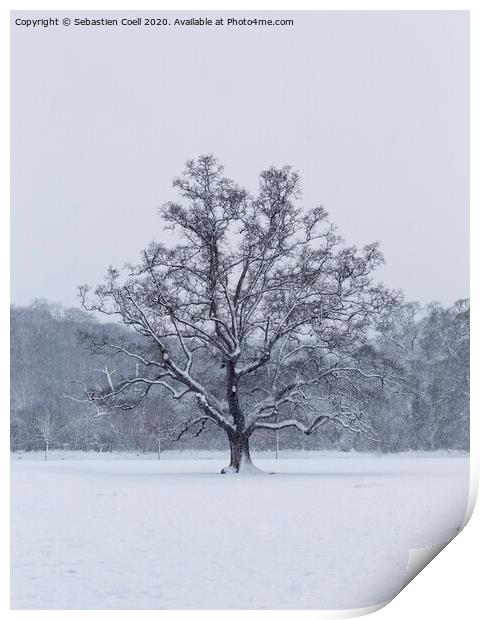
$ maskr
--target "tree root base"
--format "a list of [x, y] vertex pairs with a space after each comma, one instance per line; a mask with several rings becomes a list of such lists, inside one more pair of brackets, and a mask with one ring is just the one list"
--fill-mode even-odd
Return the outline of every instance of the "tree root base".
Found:
[[242, 475], [246, 474], [250, 475], [265, 474], [267, 473], [257, 467], [251, 463], [245, 463], [241, 464], [238, 468], [231, 465], [225, 467], [221, 470], [221, 474], [238, 474]]

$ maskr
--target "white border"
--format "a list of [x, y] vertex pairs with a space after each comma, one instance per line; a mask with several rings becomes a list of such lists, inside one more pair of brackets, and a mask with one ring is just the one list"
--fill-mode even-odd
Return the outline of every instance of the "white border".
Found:
[[[397, 2], [386, 0], [382, 2], [326, 1], [245, 0], [241, 2], [163, 0], [159, 1], [144, 0], [139, 4], [129, 1], [82, 2], [82, 6], [69, 2], [50, 1], [47, 8], [24, 2], [11, 0], [8, 7], [2, 7], [1, 36], [2, 57], [0, 66], [3, 85], [1, 103], [2, 132], [1, 191], [3, 199], [0, 214], [0, 261], [3, 283], [9, 283], [9, 109], [9, 99], [5, 95], [9, 82], [10, 10], [86, 10], [209, 10], [290, 10], [469, 10], [471, 25], [471, 196], [472, 264], [479, 264], [479, 253], [474, 234], [478, 227], [478, 173], [479, 167], [478, 146], [478, 113], [474, 114], [480, 107], [478, 87], [479, 10], [472, 2], [432, 1], [411, 1]], [[478, 610], [478, 552], [480, 548], [480, 517], [477, 509], [466, 529], [403, 591], [393, 601], [376, 614], [379, 619], [392, 620], [403, 618], [473, 618]], [[201, 620], [212, 618], [259, 618], [263, 620], [283, 618], [340, 618], [346, 614], [317, 611], [100, 611], [9, 611], [9, 512], [4, 508], [1, 513], [2, 547], [0, 610], [20, 620], [33, 617], [44, 618], [84, 618], [108, 617], [128, 620], [140, 617], [171, 618], [195, 618]], [[2, 286], [1, 322], [4, 346], [0, 358], [0, 377], [3, 397], [1, 437], [0, 477], [3, 499], [9, 486], [9, 418], [8, 414], [9, 352], [8, 342], [9, 288]], [[474, 381], [472, 388], [472, 412], [471, 435], [472, 445], [471, 510], [477, 485], [479, 468], [479, 423], [476, 416], [477, 387]], [[472, 305], [475, 310], [472, 323], [472, 376], [478, 367], [476, 310], [478, 297], [478, 285], [473, 278], [471, 284]]]

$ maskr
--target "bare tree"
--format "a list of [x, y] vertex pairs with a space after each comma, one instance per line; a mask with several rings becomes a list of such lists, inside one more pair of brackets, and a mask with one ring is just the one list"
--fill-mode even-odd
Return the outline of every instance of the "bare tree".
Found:
[[155, 439], [157, 451], [157, 460], [161, 460], [162, 440], [165, 436], [165, 419], [164, 410], [158, 408], [154, 411], [147, 410], [143, 415], [143, 425], [148, 434]]
[[46, 387], [40, 395], [39, 400], [21, 411], [21, 418], [26, 432], [35, 445], [41, 442], [44, 452], [44, 460], [48, 461], [49, 451], [52, 444], [60, 439], [68, 423], [62, 413], [58, 400], [50, 390]]
[[63, 429], [63, 425], [61, 424], [57, 415], [47, 407], [42, 406], [39, 412], [36, 422], [35, 434], [42, 443], [44, 447], [44, 461], [48, 460], [49, 449], [53, 441], [57, 439]]
[[[292, 427], [309, 436], [329, 422], [354, 433], [374, 434], [372, 427], [362, 419], [361, 401], [354, 397], [362, 392], [362, 383], [374, 379], [387, 380], [380, 372], [371, 373], [354, 363], [353, 351], [365, 338], [372, 320], [393, 298], [386, 289], [373, 283], [370, 275], [383, 261], [376, 242], [360, 249], [345, 246], [321, 206], [304, 213], [294, 205], [300, 194], [299, 175], [289, 167], [271, 168], [261, 173], [258, 193], [254, 198], [223, 175], [223, 167], [209, 154], [188, 162], [183, 176], [172, 183], [185, 203], [169, 202], [160, 209], [165, 225], [180, 236], [177, 245], [153, 243], [142, 253], [140, 264], [129, 265], [123, 273], [110, 266], [104, 283], [92, 291], [85, 285], [79, 288], [83, 308], [118, 318], [140, 335], [135, 345], [105, 337], [91, 336], [88, 346], [99, 352], [125, 356], [132, 361], [132, 374], [119, 377], [105, 367], [103, 383], [93, 387], [83, 383], [84, 399], [96, 407], [97, 415], [137, 407], [154, 387], [167, 390], [175, 400], [192, 399], [198, 412], [185, 418], [170, 433], [176, 438], [191, 429], [198, 434], [210, 423], [222, 428], [229, 438], [230, 464], [222, 472], [235, 472], [252, 467], [249, 446], [250, 437], [258, 428], [279, 431]], [[207, 367], [214, 373], [214, 381], [204, 375]]]

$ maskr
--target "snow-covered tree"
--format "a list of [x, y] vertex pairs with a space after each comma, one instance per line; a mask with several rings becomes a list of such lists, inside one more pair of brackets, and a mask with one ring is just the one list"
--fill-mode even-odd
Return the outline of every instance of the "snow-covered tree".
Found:
[[248, 440], [259, 428], [277, 432], [290, 427], [310, 436], [329, 423], [354, 433], [374, 434], [370, 425], [365, 422], [356, 393], [361, 393], [363, 381], [387, 381], [385, 375], [358, 366], [354, 353], [365, 338], [373, 319], [393, 298], [383, 286], [373, 283], [372, 274], [383, 261], [376, 242], [359, 249], [345, 245], [321, 206], [304, 213], [294, 202], [300, 197], [300, 176], [289, 167], [271, 168], [261, 173], [258, 192], [255, 197], [224, 176], [222, 167], [211, 154], [188, 162], [183, 176], [173, 181], [183, 202], [169, 202], [162, 207], [161, 216], [176, 242], [153, 243], [142, 252], [140, 262], [121, 272], [111, 266], [104, 282], [92, 291], [86, 284], [79, 289], [84, 309], [120, 319], [140, 336], [132, 342], [108, 337], [91, 336], [89, 344], [93, 350], [131, 359], [133, 372], [125, 374], [105, 367], [103, 382], [93, 386], [83, 381], [83, 399], [93, 405], [98, 416], [112, 411], [133, 409], [156, 387], [167, 391], [175, 399], [194, 402], [196, 413], [185, 416], [170, 435], [179, 437], [190, 429], [197, 434], [212, 423], [228, 435], [231, 457], [226, 473], [252, 467]]

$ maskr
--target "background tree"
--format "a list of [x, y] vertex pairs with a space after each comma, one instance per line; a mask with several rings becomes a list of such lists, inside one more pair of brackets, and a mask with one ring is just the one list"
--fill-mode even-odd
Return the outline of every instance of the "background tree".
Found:
[[[156, 398], [151, 398], [142, 404], [142, 415], [143, 427], [148, 436], [153, 439], [158, 460], [160, 460], [162, 450], [168, 446], [169, 442], [167, 441], [170, 429], [176, 425], [179, 406], [179, 404], [171, 399], [164, 393], [160, 392]], [[185, 412], [181, 412], [180, 415], [185, 414]]]
[[[322, 426], [322, 434], [303, 435], [294, 427], [279, 430], [282, 450], [343, 450], [396, 452], [406, 450], [469, 449], [469, 301], [461, 299], [448, 309], [433, 303], [423, 308], [415, 304], [408, 320], [399, 316], [409, 304], [395, 304], [382, 319], [384, 327], [396, 333], [369, 332], [366, 343], [356, 348], [354, 361], [358, 367], [395, 375], [395, 389], [386, 390], [376, 381], [365, 380], [362, 386], [362, 397], [350, 386], [364, 413], [363, 419], [375, 427], [377, 442], [362, 434], [342, 432], [342, 427], [332, 424]], [[83, 375], [93, 385], [103, 373], [98, 371], [113, 362], [108, 355], [86, 349], [78, 333], [96, 331], [100, 339], [105, 331], [110, 338], [123, 339], [135, 347], [138, 340], [136, 332], [118, 324], [99, 324], [86, 312], [37, 301], [26, 307], [12, 307], [11, 332], [11, 450], [42, 450], [42, 444], [32, 431], [30, 420], [45, 404], [49, 394], [53, 394], [68, 424], [52, 445], [55, 449], [157, 451], [157, 440], [144, 425], [149, 416], [158, 418], [162, 432], [177, 437], [171, 430], [189, 413], [181, 403], [188, 404], [187, 398], [177, 401], [170, 398], [168, 390], [152, 392], [135, 412], [127, 411], [117, 417], [115, 408], [111, 414], [93, 418], [89, 412], [90, 407], [62, 397], [72, 390], [71, 377]], [[211, 424], [198, 438], [186, 431], [177, 442], [162, 441], [162, 449], [169, 450], [173, 448], [224, 449], [225, 431]], [[218, 363], [208, 365], [208, 357], [199, 350], [197, 368], [201, 380], [213, 391], [222, 380], [224, 371]], [[254, 450], [271, 451], [275, 449], [275, 433], [267, 429], [258, 429], [250, 439]], [[401, 337], [401, 329], [407, 331], [400, 341], [405, 347], [416, 333], [413, 357], [391, 342], [391, 336]], [[115, 364], [127, 373], [131, 371], [131, 360], [114, 357]], [[416, 416], [411, 415], [415, 399], [423, 404]], [[425, 376], [421, 382], [411, 380], [420, 375]], [[412, 370], [416, 364], [419, 370], [416, 376]]]
[[423, 356], [426, 361], [425, 368], [426, 383], [424, 387], [428, 422], [425, 429], [424, 441], [426, 449], [437, 449], [445, 445], [447, 436], [451, 435], [457, 438], [457, 448], [468, 448], [468, 426], [470, 379], [469, 372], [469, 327], [470, 305], [468, 300], [459, 300], [451, 308], [445, 309], [436, 303], [430, 305], [423, 326], [421, 337], [421, 345]]
[[[210, 154], [188, 162], [183, 176], [173, 181], [184, 203], [169, 202], [160, 210], [164, 223], [179, 235], [177, 246], [153, 243], [142, 253], [141, 261], [123, 273], [111, 267], [104, 283], [92, 292], [86, 284], [79, 289], [84, 309], [118, 318], [138, 335], [133, 346], [116, 338], [92, 336], [89, 342], [91, 350], [117, 357], [123, 356], [131, 361], [131, 372], [106, 373], [104, 384], [93, 386], [83, 381], [84, 401], [93, 404], [100, 415], [113, 410], [130, 410], [138, 406], [156, 386], [168, 391], [175, 400], [186, 399], [198, 412], [183, 419], [174, 431], [181, 437], [191, 427], [198, 435], [208, 424], [216, 425], [228, 435], [231, 456], [230, 465], [223, 470], [237, 472], [245, 466], [251, 467], [249, 444], [251, 435], [260, 429], [275, 431], [292, 428], [310, 436], [329, 422], [352, 432], [373, 436], [372, 428], [362, 420], [361, 395], [364, 383], [375, 378], [385, 384], [387, 375], [357, 366], [355, 351], [365, 341], [373, 318], [393, 301], [390, 293], [370, 278], [383, 259], [376, 242], [361, 249], [345, 246], [321, 206], [304, 213], [294, 205], [300, 194], [299, 175], [290, 168], [271, 168], [261, 173], [258, 193], [254, 198], [223, 175], [223, 169]], [[206, 367], [221, 369], [215, 381], [202, 379]]]
[[24, 432], [33, 446], [40, 445], [44, 451], [44, 460], [47, 461], [50, 447], [54, 445], [58, 445], [61, 438], [68, 423], [68, 421], [63, 413], [58, 397], [47, 386], [38, 396], [37, 401], [21, 410], [20, 417], [23, 427]]
[[[386, 412], [383, 416], [387, 427], [382, 430], [382, 436], [392, 435], [392, 424], [397, 426], [398, 445], [403, 448], [433, 450], [447, 447], [463, 449], [468, 449], [469, 389], [469, 300], [459, 300], [450, 308], [445, 309], [435, 302], [422, 309], [418, 304], [406, 303], [398, 304], [377, 322], [378, 335], [376, 345], [378, 351], [395, 365], [397, 380], [401, 386], [399, 394], [386, 396]], [[392, 447], [391, 440], [386, 446]]]
[[61, 418], [58, 411], [42, 404], [39, 408], [35, 421], [34, 432], [43, 445], [44, 449], [44, 460], [47, 461], [48, 457], [49, 449], [53, 442], [59, 439], [64, 428], [65, 423]]

